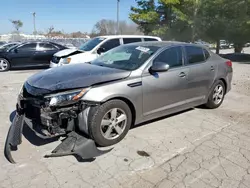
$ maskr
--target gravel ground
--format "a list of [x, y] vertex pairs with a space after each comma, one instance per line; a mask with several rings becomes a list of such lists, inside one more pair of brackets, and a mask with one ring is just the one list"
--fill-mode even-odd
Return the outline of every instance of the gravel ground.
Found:
[[[234, 74], [232, 90], [226, 97], [222, 106], [214, 111], [200, 108], [193, 109], [146, 124], [132, 129], [123, 141], [116, 145], [112, 151], [92, 161], [86, 162], [78, 162], [73, 156], [46, 159], [42, 157], [51, 151], [60, 141], [48, 144], [32, 145], [35, 141], [31, 134], [26, 134], [18, 151], [13, 154], [18, 163], [14, 165], [8, 163], [4, 157], [0, 154], [0, 187], [24, 188], [29, 187], [93, 187], [108, 188], [131, 187], [138, 188], [142, 187], [181, 188], [187, 187], [198, 188], [209, 187], [232, 188], [245, 188], [250, 187], [250, 81], [249, 73], [250, 69], [250, 64], [233, 62]], [[0, 128], [0, 151], [3, 155], [4, 141], [10, 124], [9, 116], [14, 109], [17, 94], [24, 80], [38, 70], [30, 71], [12, 71], [0, 74], [0, 89], [0, 116], [2, 120]]]

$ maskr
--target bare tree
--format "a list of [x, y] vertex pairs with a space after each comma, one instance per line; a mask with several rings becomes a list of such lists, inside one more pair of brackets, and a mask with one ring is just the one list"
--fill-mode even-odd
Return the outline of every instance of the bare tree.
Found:
[[23, 22], [20, 20], [11, 20], [9, 21], [13, 24], [13, 28], [14, 27], [16, 32], [19, 33], [20, 28], [23, 26]]
[[[99, 21], [94, 25], [94, 26], [93, 30], [91, 34], [91, 36], [96, 35], [112, 35], [116, 34], [116, 29], [117, 25], [116, 21], [112, 20], [109, 20], [103, 19]], [[137, 25], [133, 23], [128, 23], [125, 21], [120, 21], [119, 24], [119, 28], [120, 32], [118, 33], [123, 34], [143, 34], [137, 29]]]
[[49, 27], [47, 31], [47, 36], [49, 36], [49, 38], [54, 30], [54, 26], [53, 25]]
[[74, 32], [70, 34], [70, 37], [75, 38], [85, 38], [87, 34], [85, 33], [83, 33], [79, 31], [78, 32]]
[[120, 29], [119, 33], [122, 34], [133, 35], [142, 34], [144, 33], [140, 32], [137, 25], [131, 22], [132, 23], [129, 23], [125, 21], [120, 21], [119, 26], [119, 31]]

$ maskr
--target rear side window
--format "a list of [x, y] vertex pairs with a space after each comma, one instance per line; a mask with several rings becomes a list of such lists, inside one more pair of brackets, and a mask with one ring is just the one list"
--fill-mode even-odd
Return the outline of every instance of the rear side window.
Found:
[[193, 46], [187, 46], [185, 47], [186, 51], [186, 52], [188, 64], [193, 64], [200, 63], [205, 61], [205, 57], [203, 51], [203, 49], [199, 47]]
[[123, 38], [123, 43], [126, 44], [138, 42], [141, 42], [142, 41], [141, 38]]
[[159, 41], [157, 39], [153, 38], [144, 38], [144, 41]]
[[170, 68], [182, 66], [182, 51], [181, 47], [173, 47], [169, 49], [167, 49], [161, 53], [155, 58], [154, 62], [163, 62], [169, 65], [170, 67]]
[[209, 57], [210, 57], [210, 56], [209, 52], [205, 49], [203, 49], [206, 61]]
[[56, 50], [57, 49], [54, 45], [47, 43], [40, 43], [39, 45], [39, 49], [42, 50]]
[[120, 45], [120, 40], [118, 39], [111, 39], [107, 41], [100, 47], [102, 47], [106, 50], [104, 51], [109, 51], [109, 50], [114, 48]]

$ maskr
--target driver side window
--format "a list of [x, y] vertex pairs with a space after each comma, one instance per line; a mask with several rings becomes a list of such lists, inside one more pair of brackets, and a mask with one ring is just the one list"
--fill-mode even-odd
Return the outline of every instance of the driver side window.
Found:
[[106, 52], [120, 45], [120, 40], [118, 39], [111, 39], [107, 41], [101, 46], [101, 47], [105, 49], [105, 53]]
[[18, 48], [18, 51], [22, 52], [27, 51], [35, 51], [36, 49], [37, 44], [35, 43], [29, 43], [31, 44], [26, 44]]
[[160, 53], [154, 60], [154, 62], [162, 62], [168, 64], [170, 68], [178, 67], [183, 65], [182, 54], [182, 48], [180, 47], [173, 47], [168, 49], [167, 49]]

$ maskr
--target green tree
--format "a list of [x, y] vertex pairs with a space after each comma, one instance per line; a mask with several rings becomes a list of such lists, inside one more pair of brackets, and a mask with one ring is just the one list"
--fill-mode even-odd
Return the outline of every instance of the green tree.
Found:
[[198, 39], [208, 40], [208, 41], [217, 43], [217, 48], [216, 52], [219, 53], [220, 43], [221, 38], [235, 44], [235, 52], [241, 52], [242, 48], [245, 43], [250, 41], [250, 0], [156, 0], [158, 1], [150, 0], [136, 0], [137, 4], [137, 7], [131, 7], [130, 19], [140, 26], [138, 27], [146, 34], [154, 34], [168, 40], [191, 41], [193, 42]]
[[202, 38], [206, 38], [208, 40], [212, 41], [217, 42], [216, 53], [219, 53], [220, 43], [220, 39], [224, 39], [235, 45], [235, 52], [241, 52], [243, 46], [250, 38], [250, 4], [249, 0], [217, 0], [213, 1], [209, 0], [202, 0], [198, 15], [199, 19], [197, 23], [199, 27], [199, 34]]
[[158, 0], [157, 3], [152, 0], [145, 1], [141, 0], [137, 0], [137, 7], [131, 7], [130, 19], [140, 26], [138, 27], [146, 34], [152, 34], [160, 36], [164, 39], [170, 39], [186, 41], [191, 41], [193, 37], [192, 38], [192, 33], [193, 23], [192, 18], [196, 16], [192, 13], [194, 12], [194, 5], [197, 0]]
[[136, 0], [137, 6], [139, 7], [131, 7], [131, 10], [132, 12], [129, 16], [132, 21], [136, 23], [141, 31], [145, 34], [151, 34], [156, 28], [159, 24], [160, 16], [157, 11], [157, 7], [154, 0]]
[[241, 52], [244, 45], [244, 44], [250, 40], [250, 1], [248, 0], [224, 0], [226, 12], [225, 13], [227, 17], [227, 25], [225, 33], [225, 37], [229, 42], [234, 43], [235, 48], [235, 52]]
[[13, 26], [15, 29], [17, 33], [19, 33], [19, 29], [23, 26], [23, 22], [20, 20], [10, 20], [10, 21], [13, 25]]

